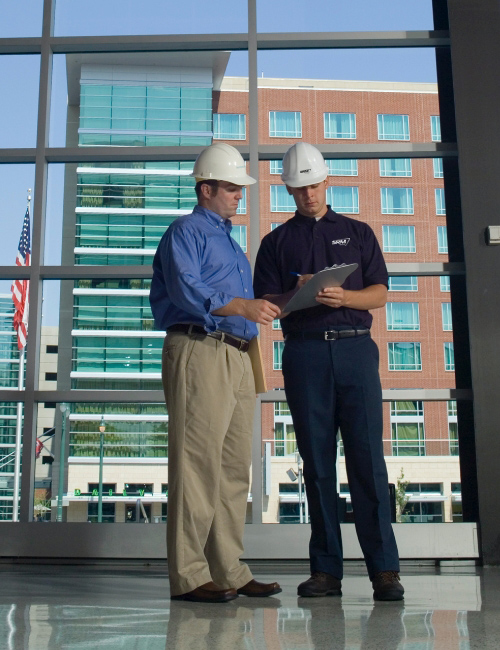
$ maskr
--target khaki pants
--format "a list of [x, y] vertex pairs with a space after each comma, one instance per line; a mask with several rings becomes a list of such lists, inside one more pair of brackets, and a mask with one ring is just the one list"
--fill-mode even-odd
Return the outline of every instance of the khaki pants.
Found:
[[242, 540], [248, 493], [255, 394], [253, 375], [249, 355], [210, 337], [173, 332], [165, 338], [162, 362], [162, 378], [169, 418], [169, 464], [168, 487], [167, 547], [171, 596], [180, 595], [212, 580], [223, 588], [240, 588], [252, 579], [250, 569], [239, 560], [243, 550]]

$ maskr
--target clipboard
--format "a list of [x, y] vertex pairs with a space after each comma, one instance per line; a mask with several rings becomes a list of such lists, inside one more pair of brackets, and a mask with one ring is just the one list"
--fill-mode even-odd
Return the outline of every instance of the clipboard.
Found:
[[300, 289], [289, 301], [283, 309], [283, 312], [289, 312], [318, 306], [319, 304], [315, 299], [318, 292], [325, 288], [332, 287], [340, 287], [349, 275], [358, 268], [358, 263], [344, 265], [328, 268], [318, 272], [304, 285]]
[[263, 362], [259, 338], [258, 336], [257, 336], [250, 340], [248, 352], [251, 362], [254, 376], [255, 388], [256, 394], [267, 392], [267, 386], [263, 368]]

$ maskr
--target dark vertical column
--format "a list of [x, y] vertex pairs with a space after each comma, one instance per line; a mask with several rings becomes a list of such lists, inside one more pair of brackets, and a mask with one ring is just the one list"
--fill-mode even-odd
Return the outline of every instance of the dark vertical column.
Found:
[[[466, 400], [457, 400], [457, 408], [463, 517], [464, 521], [471, 522], [478, 520], [477, 466], [476, 461], [473, 403]], [[465, 276], [450, 276], [452, 310], [456, 388], [470, 389], [471, 385], [471, 371], [467, 293]], [[444, 157], [443, 162], [449, 261], [463, 263], [465, 258], [462, 213], [460, 195], [459, 161], [454, 157]], [[455, 143], [457, 138], [451, 54], [449, 47], [437, 47], [436, 52], [436, 62], [441, 122], [441, 135], [443, 143]], [[449, 30], [448, 9], [448, 0], [433, 0], [434, 26], [436, 30]]]
[[[457, 139], [458, 144], [464, 257], [466, 266], [466, 297], [468, 314], [472, 386], [474, 395], [475, 456], [476, 454], [481, 555], [485, 564], [500, 564], [500, 512], [497, 499], [498, 469], [500, 462], [500, 428], [497, 408], [500, 360], [500, 246], [486, 246], [485, 230], [488, 225], [500, 225], [498, 190], [500, 174], [500, 124], [498, 118], [498, 107], [500, 103], [500, 87], [496, 62], [500, 61], [500, 5], [497, 0], [453, 0], [448, 6]], [[460, 454], [472, 452], [472, 445], [467, 445]]]
[[33, 206], [33, 222], [30, 291], [30, 309], [28, 325], [28, 337], [26, 357], [26, 377], [23, 440], [20, 522], [32, 521], [33, 515], [35, 460], [35, 448], [37, 421], [37, 405], [34, 400], [34, 392], [38, 386], [40, 351], [42, 284], [40, 269], [44, 262], [45, 228], [45, 220], [48, 166], [44, 149], [48, 146], [52, 71], [52, 52], [50, 40], [53, 34], [55, 10], [55, 2], [51, 0], [44, 0], [39, 88], [36, 161], [35, 168], [35, 192]]

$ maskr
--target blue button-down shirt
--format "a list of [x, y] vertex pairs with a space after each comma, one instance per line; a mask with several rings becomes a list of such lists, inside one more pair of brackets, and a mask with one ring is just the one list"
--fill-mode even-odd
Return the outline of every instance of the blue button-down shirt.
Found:
[[218, 330], [249, 340], [257, 335], [257, 325], [239, 316], [217, 316], [212, 313], [230, 302], [236, 297], [254, 299], [250, 264], [239, 245], [230, 235], [232, 226], [229, 219], [224, 219], [215, 213], [197, 205], [191, 214], [176, 219], [162, 237], [153, 261], [153, 277], [150, 294], [150, 302], [157, 329], [164, 330], [177, 323], [189, 323], [203, 326], [208, 333]]

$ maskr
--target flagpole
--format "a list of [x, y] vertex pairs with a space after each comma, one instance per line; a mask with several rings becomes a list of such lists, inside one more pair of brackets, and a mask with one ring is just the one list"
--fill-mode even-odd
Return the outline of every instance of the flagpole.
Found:
[[[14, 474], [13, 497], [13, 504], [12, 521], [16, 522], [19, 521], [19, 495], [21, 471], [22, 428], [23, 420], [23, 402], [17, 402], [16, 425], [15, 453], [14, 462]], [[19, 392], [24, 389], [24, 370], [25, 346], [19, 352], [18, 388]], [[31, 199], [31, 189], [28, 189], [27, 204], [27, 209], [29, 214]]]

